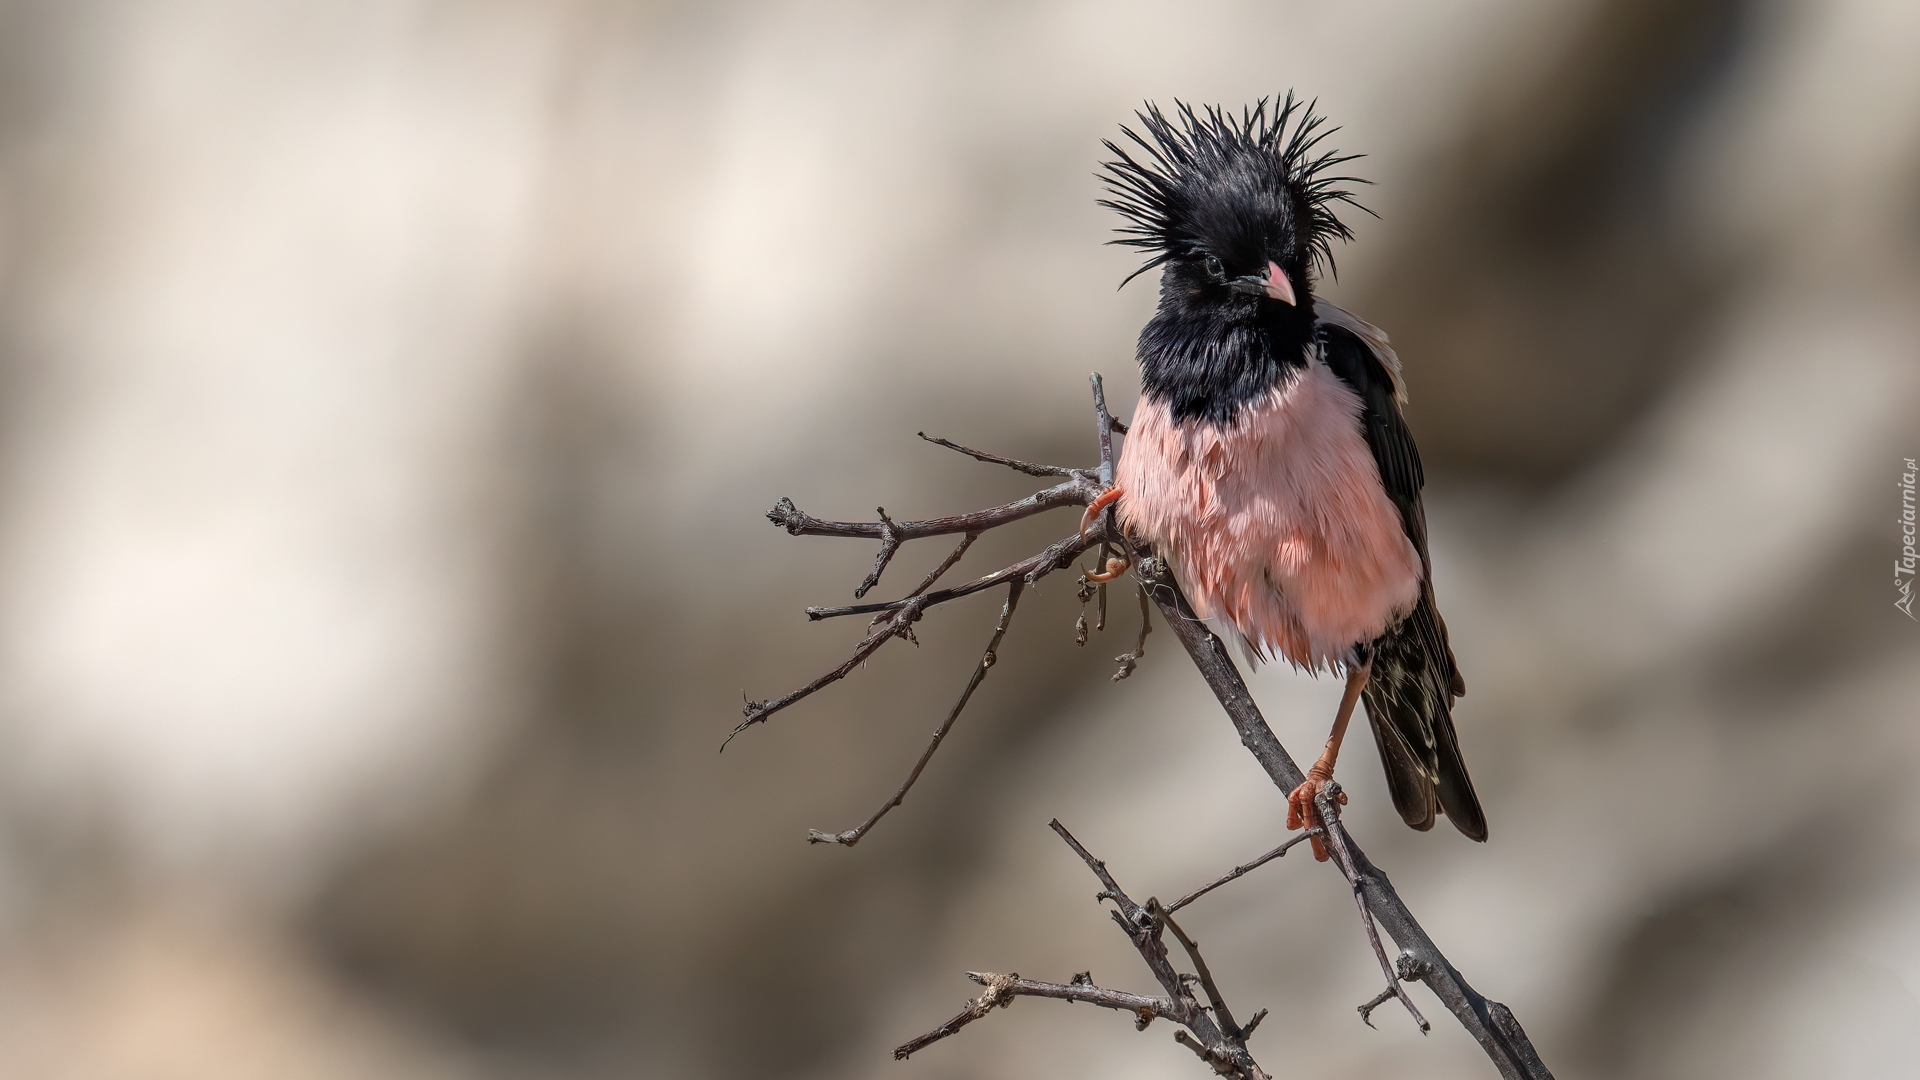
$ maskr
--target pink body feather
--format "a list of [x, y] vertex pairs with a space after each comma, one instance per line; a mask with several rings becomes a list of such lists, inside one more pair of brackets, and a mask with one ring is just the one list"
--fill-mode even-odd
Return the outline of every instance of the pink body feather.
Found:
[[1229, 623], [1262, 658], [1277, 655], [1309, 671], [1332, 667], [1353, 644], [1371, 641], [1416, 605], [1423, 575], [1422, 563], [1386, 493], [1360, 426], [1361, 400], [1316, 357], [1266, 397], [1241, 408], [1231, 424], [1219, 426], [1200, 418], [1176, 424], [1164, 402], [1142, 399], [1117, 466], [1120, 523], [1168, 558], [1200, 616]]

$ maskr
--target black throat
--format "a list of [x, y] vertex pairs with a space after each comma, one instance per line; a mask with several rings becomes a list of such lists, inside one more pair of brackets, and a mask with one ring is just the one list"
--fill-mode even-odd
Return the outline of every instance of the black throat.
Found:
[[1143, 330], [1137, 347], [1145, 395], [1167, 404], [1177, 424], [1201, 420], [1218, 425], [1230, 424], [1244, 405], [1257, 401], [1307, 367], [1316, 328], [1309, 297], [1302, 295], [1299, 307], [1248, 297], [1228, 303], [1191, 303], [1195, 298], [1164, 289], [1160, 309]]

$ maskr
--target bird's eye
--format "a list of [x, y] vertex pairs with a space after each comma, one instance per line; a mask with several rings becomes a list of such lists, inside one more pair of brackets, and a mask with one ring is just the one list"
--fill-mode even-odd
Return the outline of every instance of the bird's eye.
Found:
[[1226, 278], [1225, 270], [1221, 260], [1214, 256], [1209, 255], [1204, 258], [1203, 266], [1209, 277], [1216, 282], [1223, 282]]

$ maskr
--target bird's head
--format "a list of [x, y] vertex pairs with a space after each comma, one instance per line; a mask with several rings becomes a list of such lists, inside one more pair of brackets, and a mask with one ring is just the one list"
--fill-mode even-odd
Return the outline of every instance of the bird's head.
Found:
[[1237, 116], [1217, 106], [1199, 110], [1177, 101], [1171, 118], [1151, 103], [1137, 115], [1145, 133], [1122, 127], [1128, 146], [1103, 142], [1116, 159], [1102, 164], [1110, 198], [1100, 201], [1128, 219], [1114, 243], [1142, 248], [1153, 256], [1128, 279], [1162, 266], [1162, 305], [1258, 310], [1269, 305], [1291, 305], [1310, 320], [1312, 288], [1320, 271], [1332, 269], [1331, 242], [1352, 237], [1332, 209], [1340, 201], [1359, 206], [1340, 185], [1358, 178], [1326, 175], [1332, 167], [1354, 157], [1314, 151], [1329, 133], [1322, 118], [1289, 94], [1282, 102], [1263, 99]]

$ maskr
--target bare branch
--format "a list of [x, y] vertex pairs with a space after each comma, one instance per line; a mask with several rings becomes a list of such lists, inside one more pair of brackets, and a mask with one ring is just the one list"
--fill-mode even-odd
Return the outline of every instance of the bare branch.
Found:
[[950, 569], [956, 565], [979, 536], [980, 532], [967, 532], [954, 550], [917, 585], [910, 595], [919, 595], [924, 593]]
[[1138, 663], [1143, 657], [1147, 637], [1151, 630], [1150, 600], [1146, 589], [1143, 584], [1138, 590], [1141, 623], [1134, 651], [1115, 657], [1117, 668], [1110, 680], [1116, 682], [1123, 681], [1135, 671]]
[[802, 687], [780, 698], [764, 701], [747, 701], [743, 709], [744, 718], [729, 734], [720, 749], [746, 728], [762, 722], [774, 714], [849, 674], [891, 638], [910, 633], [911, 624], [920, 617], [923, 598], [910, 598], [901, 605], [884, 624], [870, 629], [849, 658], [837, 667]]
[[902, 542], [894, 522], [888, 516], [882, 506], [876, 509], [881, 531], [882, 546], [877, 556], [873, 570], [854, 591], [855, 599], [863, 598], [877, 583]]
[[1157, 899], [1150, 898], [1147, 909], [1169, 929], [1180, 942], [1194, 966], [1195, 974], [1206, 995], [1223, 1032], [1229, 1036], [1239, 1035], [1239, 1030], [1226, 1003], [1213, 979], [1212, 973], [1201, 956], [1196, 942], [1186, 934], [1172, 918], [1168, 910], [1161, 906]]
[[1077, 556], [1101, 541], [1104, 533], [1091, 531], [1086, 537], [1072, 536], [1055, 542], [1037, 554], [963, 585], [890, 602], [840, 607], [810, 607], [805, 610], [809, 620], [816, 621], [844, 616], [894, 611], [913, 605], [922, 610], [958, 599], [1018, 578], [1030, 585], [1050, 573], [1068, 567]]
[[983, 462], [1002, 465], [1033, 476], [1082, 476], [1082, 471], [1060, 466], [1033, 463], [992, 454], [966, 447], [942, 438], [930, 436], [923, 431], [917, 433], [920, 438], [934, 444], [951, 449]]
[[1116, 431], [1125, 431], [1108, 411], [1105, 399], [1103, 377], [1098, 371], [1089, 374], [1096, 414], [1096, 432], [1100, 454], [1099, 478], [1102, 486], [1110, 486], [1114, 480], [1114, 456], [1112, 434]]
[[1020, 981], [1017, 974], [987, 975], [985, 980], [987, 988], [979, 997], [972, 999], [963, 1011], [935, 1030], [910, 1041], [893, 1050], [895, 1060], [903, 1060], [924, 1047], [955, 1033], [967, 1024], [983, 1017], [995, 1007], [1006, 1007], [1013, 998], [1012, 988]]
[[1153, 1019], [1165, 1017], [1178, 1021], [1182, 1014], [1179, 1006], [1166, 998], [1138, 995], [1094, 986], [1091, 981], [1062, 984], [1023, 979], [1018, 976], [969, 971], [968, 978], [988, 987], [988, 992], [970, 1002], [966, 1010], [942, 1026], [899, 1047], [892, 1054], [897, 1059], [904, 1059], [934, 1042], [953, 1034], [966, 1024], [982, 1017], [995, 1006], [1006, 1007], [1014, 997], [1030, 996], [1091, 1004], [1133, 1014], [1137, 1028], [1143, 1028]]
[[1371, 1013], [1380, 1005], [1398, 996], [1401, 992], [1397, 984], [1392, 984], [1368, 1001], [1357, 1008], [1360, 1018], [1370, 1027], [1374, 1027], [1370, 1019]]
[[[1388, 988], [1401, 1002], [1412, 1016], [1423, 1034], [1430, 1032], [1430, 1025], [1401, 986], [1393, 964], [1388, 958], [1366, 899], [1338, 813], [1341, 789], [1337, 782], [1329, 780], [1316, 795], [1315, 801], [1324, 821], [1326, 835], [1336, 858], [1352, 886], [1354, 897], [1366, 935], [1388, 981]], [[1373, 1005], [1369, 1005], [1361, 1014], [1364, 1022]]]
[[1056, 818], [1049, 822], [1049, 827], [1059, 835], [1093, 872], [1103, 885], [1103, 891], [1096, 895], [1096, 899], [1113, 899], [1128, 922], [1148, 926], [1152, 921], [1146, 917], [1144, 910], [1130, 899], [1109, 872], [1104, 862], [1095, 858]]
[[[1142, 958], [1182, 1014], [1178, 1021], [1188, 1030], [1176, 1033], [1176, 1039], [1191, 1033], [1190, 1041], [1224, 1075], [1245, 1077], [1249, 1080], [1263, 1080], [1267, 1075], [1247, 1052], [1242, 1034], [1235, 1030], [1208, 972], [1199, 977], [1216, 1011], [1211, 1015], [1197, 1003], [1185, 977], [1173, 967], [1161, 937], [1161, 930], [1169, 925], [1157, 900], [1150, 899], [1146, 909], [1132, 901], [1102, 861], [1096, 858], [1056, 819], [1048, 824], [1096, 875], [1103, 887], [1096, 900], [1113, 900], [1118, 910], [1111, 913], [1116, 923], [1126, 932]], [[1176, 933], [1199, 969], [1205, 973], [1205, 966], [1189, 939], [1175, 927]]]
[[900, 805], [965, 708], [974, 692], [997, 661], [997, 650], [1009, 627], [1025, 584], [1016, 578], [1011, 584], [998, 624], [970, 678], [945, 719], [903, 783], [893, 796], [860, 825], [852, 829], [833, 835], [810, 829], [808, 838], [811, 843], [834, 843], [852, 847], [892, 809]]
[[1013, 502], [971, 513], [939, 518], [886, 524], [881, 522], [841, 522], [818, 519], [798, 509], [790, 499], [783, 497], [766, 513], [767, 518], [793, 535], [827, 536], [884, 540], [889, 530], [902, 542], [932, 536], [984, 531], [1057, 508], [1086, 504], [1098, 492], [1088, 479], [1077, 477]]
[[1238, 866], [1222, 877], [1183, 897], [1167, 908], [1169, 914], [1179, 910], [1208, 893], [1275, 859], [1283, 856], [1296, 845], [1322, 833], [1322, 828], [1313, 826], [1249, 863]]

